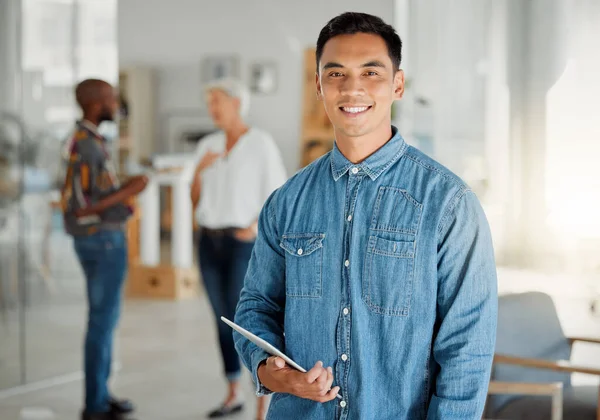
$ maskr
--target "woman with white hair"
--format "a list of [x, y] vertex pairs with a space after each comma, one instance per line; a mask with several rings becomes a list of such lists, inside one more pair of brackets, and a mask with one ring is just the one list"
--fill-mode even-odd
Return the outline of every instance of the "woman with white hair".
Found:
[[[223, 404], [209, 414], [210, 418], [223, 417], [243, 410], [243, 402], [239, 389], [239, 380], [241, 369], [239, 357], [235, 349], [231, 329], [220, 320], [221, 315], [233, 320], [257, 232], [257, 219], [264, 203], [270, 194], [285, 182], [287, 178], [280, 154], [271, 136], [263, 130], [248, 125], [244, 120], [248, 110], [249, 91], [240, 81], [233, 79], [222, 79], [209, 84], [206, 89], [208, 108], [214, 124], [221, 130], [203, 138], [199, 143], [192, 166], [187, 170], [193, 172], [191, 194], [196, 219], [200, 228], [199, 255], [200, 269], [205, 287], [215, 316], [225, 374], [229, 385], [229, 392]], [[258, 400], [257, 419], [263, 419], [265, 414], [265, 402], [262, 396]]]

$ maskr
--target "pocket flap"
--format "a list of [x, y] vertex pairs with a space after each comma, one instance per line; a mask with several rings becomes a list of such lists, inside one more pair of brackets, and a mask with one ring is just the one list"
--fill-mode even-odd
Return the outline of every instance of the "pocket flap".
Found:
[[324, 234], [307, 233], [305, 234], [293, 234], [283, 235], [280, 245], [284, 250], [293, 255], [300, 257], [309, 255], [324, 245], [322, 243], [325, 236]]
[[414, 258], [415, 242], [413, 241], [394, 241], [375, 236], [370, 236], [371, 247], [374, 253], [393, 257], [404, 258]]

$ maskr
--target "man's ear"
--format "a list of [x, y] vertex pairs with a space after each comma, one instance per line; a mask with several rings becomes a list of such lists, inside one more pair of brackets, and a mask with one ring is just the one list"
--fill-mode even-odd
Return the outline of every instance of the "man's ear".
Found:
[[394, 78], [394, 99], [397, 100], [402, 98], [404, 93], [405, 82], [405, 78], [403, 70], [400, 69], [395, 73]]
[[320, 79], [318, 71], [315, 74], [316, 93], [317, 100], [322, 100], [322, 93]]

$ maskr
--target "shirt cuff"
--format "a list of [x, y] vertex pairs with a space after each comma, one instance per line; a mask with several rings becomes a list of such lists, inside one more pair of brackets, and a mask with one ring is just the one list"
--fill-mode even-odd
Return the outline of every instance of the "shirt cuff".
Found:
[[257, 347], [251, 356], [252, 369], [252, 373], [253, 379], [256, 385], [256, 396], [264, 396], [274, 393], [262, 385], [259, 379], [258, 374], [258, 369], [261, 363], [271, 356], [261, 348]]

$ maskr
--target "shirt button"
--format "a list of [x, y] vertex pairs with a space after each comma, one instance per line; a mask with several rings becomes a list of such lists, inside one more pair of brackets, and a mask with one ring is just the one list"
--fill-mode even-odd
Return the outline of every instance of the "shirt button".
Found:
[[345, 408], [347, 404], [345, 401], [341, 401], [340, 403], [340, 407]]
[[357, 174], [359, 171], [360, 170], [356, 167], [354, 167], [351, 169], [351, 173], [353, 174]]
[[347, 217], [347, 221], [350, 222], [352, 219], [352, 215], [350, 215]]
[[341, 357], [342, 361], [346, 361], [348, 360], [348, 356], [346, 354], [342, 354]]
[[297, 253], [298, 255], [302, 255], [303, 253], [303, 249], [301, 248], [299, 249], [298, 249]]
[[348, 267], [350, 264], [349, 260], [346, 260], [344, 263], [345, 267]]
[[349, 309], [348, 308], [344, 308], [343, 310], [343, 314], [346, 315], [350, 314], [349, 313]]

